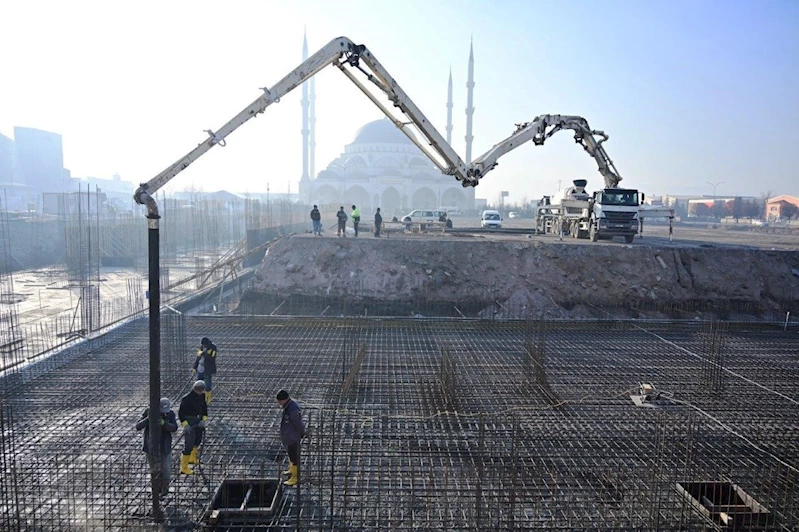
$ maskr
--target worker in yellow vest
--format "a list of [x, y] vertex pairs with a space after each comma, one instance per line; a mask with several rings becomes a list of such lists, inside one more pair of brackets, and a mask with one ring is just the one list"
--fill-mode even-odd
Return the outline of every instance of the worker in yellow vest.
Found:
[[353, 222], [355, 236], [357, 239], [360, 219], [360, 213], [359, 209], [357, 209], [355, 205], [352, 205], [352, 210], [351, 215]]

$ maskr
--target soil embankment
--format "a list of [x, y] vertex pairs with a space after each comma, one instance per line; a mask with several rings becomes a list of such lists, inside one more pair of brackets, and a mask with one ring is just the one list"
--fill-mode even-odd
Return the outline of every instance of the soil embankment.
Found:
[[623, 309], [632, 306], [643, 308], [704, 302], [722, 307], [727, 303], [740, 309], [749, 305], [773, 311], [799, 299], [799, 254], [792, 252], [727, 248], [657, 248], [641, 246], [572, 245], [517, 241], [479, 241], [451, 238], [429, 239], [343, 239], [296, 236], [284, 238], [271, 247], [243, 301], [251, 305], [262, 299], [297, 297], [327, 301], [342, 299], [375, 303], [403, 314], [420, 301], [434, 302], [443, 308], [461, 305], [473, 309], [494, 306], [494, 311], [513, 313], [512, 309], [524, 309], [547, 317], [576, 317], [593, 315], [595, 307]]

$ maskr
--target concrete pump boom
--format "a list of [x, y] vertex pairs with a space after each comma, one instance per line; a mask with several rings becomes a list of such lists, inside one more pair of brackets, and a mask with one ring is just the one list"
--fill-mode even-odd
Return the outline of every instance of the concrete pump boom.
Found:
[[[147, 205], [149, 215], [157, 215], [157, 207], [153, 198], [154, 194], [187, 167], [215, 145], [224, 146], [226, 137], [249, 120], [261, 113], [270, 105], [278, 102], [281, 98], [326, 67], [332, 65], [336, 66], [366, 94], [430, 159], [442, 173], [461, 179], [466, 175], [466, 166], [457, 154], [368, 49], [363, 45], [357, 45], [344, 36], [331, 41], [272, 87], [262, 88], [263, 94], [216, 131], [206, 130], [209, 136], [194, 149], [146, 183], [141, 184], [134, 194], [134, 199], [138, 204]], [[387, 96], [394, 106], [399, 108], [421, 132], [427, 143], [423, 144], [408, 129], [408, 124], [398, 121], [391, 112], [353, 73], [353, 69], [360, 71]], [[436, 154], [444, 160], [444, 165], [436, 159]], [[368, 71], [360, 65], [367, 66]]]
[[[341, 70], [444, 174], [454, 176], [464, 187], [476, 186], [483, 177], [496, 166], [498, 158], [531, 139], [538, 146], [556, 132], [565, 129], [575, 130], [575, 139], [596, 161], [608, 187], [616, 186], [621, 179], [601, 144], [608, 138], [603, 132], [590, 129], [585, 119], [573, 116], [545, 115], [537, 117], [533, 122], [519, 125], [515, 133], [467, 166], [464, 162], [374, 56], [364, 45], [357, 45], [345, 37], [338, 37], [330, 42], [301, 64], [271, 88], [262, 88], [263, 94], [216, 131], [206, 130], [209, 136], [194, 149], [146, 183], [141, 184], [134, 194], [134, 201], [148, 207], [148, 217], [159, 216], [154, 194], [216, 144], [224, 147], [226, 137], [252, 118], [264, 112], [266, 108], [328, 66], [333, 65]], [[403, 122], [394, 117], [392, 111], [376, 97], [353, 71], [358, 70], [375, 86], [408, 118], [410, 122]], [[414, 125], [423, 138], [424, 143], [412, 134], [409, 125]], [[597, 142], [592, 135], [602, 136]]]
[[[622, 179], [619, 175], [613, 163], [602, 146], [603, 142], [609, 139], [603, 131], [591, 130], [587, 122], [584, 118], [576, 116], [554, 115], [543, 115], [537, 117], [530, 123], [517, 124], [517, 130], [510, 136], [473, 161], [469, 166], [464, 185], [467, 181], [471, 186], [476, 186], [481, 178], [495, 167], [499, 158], [510, 151], [531, 140], [536, 146], [541, 145], [550, 137], [559, 131], [566, 129], [574, 130], [574, 139], [596, 160], [599, 171], [605, 179], [605, 188], [616, 188]], [[601, 137], [599, 141], [595, 140], [594, 135]]]

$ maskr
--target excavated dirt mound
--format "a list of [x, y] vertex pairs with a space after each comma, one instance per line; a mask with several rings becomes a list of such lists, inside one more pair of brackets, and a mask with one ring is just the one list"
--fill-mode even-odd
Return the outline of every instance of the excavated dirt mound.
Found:
[[402, 315], [423, 300], [447, 309], [458, 305], [510, 314], [512, 309], [523, 309], [550, 317], [571, 317], [595, 315], [595, 308], [649, 308], [661, 304], [694, 302], [727, 303], [773, 310], [795, 303], [799, 297], [799, 253], [731, 248], [659, 248], [639, 246], [571, 245], [517, 241], [476, 241], [464, 239], [344, 239], [299, 237], [285, 237], [270, 248], [243, 302], [254, 308], [259, 300], [277, 301], [291, 296], [327, 302], [339, 299], [373, 302]]

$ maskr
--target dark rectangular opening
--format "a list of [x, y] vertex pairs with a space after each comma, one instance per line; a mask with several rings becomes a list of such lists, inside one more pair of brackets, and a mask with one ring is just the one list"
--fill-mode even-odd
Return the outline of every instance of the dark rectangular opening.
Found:
[[694, 508], [703, 516], [724, 527], [731, 527], [737, 530], [755, 530], [769, 523], [770, 514], [766, 508], [737, 485], [731, 482], [719, 481], [710, 481], [706, 482], [677, 482], [677, 492], [691, 503]]
[[257, 478], [255, 479], [226, 479], [218, 487], [205, 513], [204, 520], [206, 524], [215, 525], [240, 524], [261, 524], [268, 523], [277, 509], [281, 493], [281, 485], [278, 478]]

